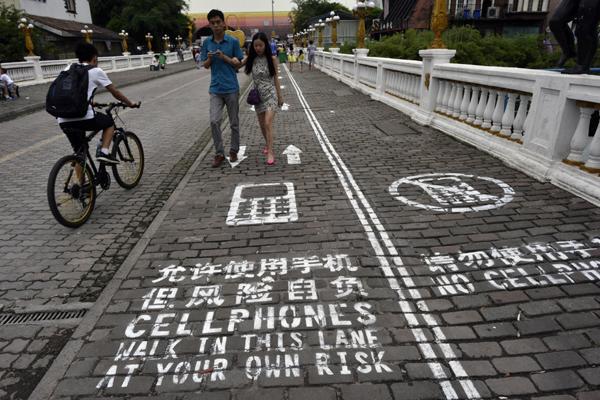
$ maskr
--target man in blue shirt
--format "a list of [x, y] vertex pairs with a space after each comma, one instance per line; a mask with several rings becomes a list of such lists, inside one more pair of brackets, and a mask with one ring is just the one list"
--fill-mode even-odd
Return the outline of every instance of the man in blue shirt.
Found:
[[207, 16], [213, 35], [204, 40], [201, 52], [201, 58], [204, 68], [211, 69], [211, 82], [209, 91], [210, 99], [210, 122], [216, 154], [213, 162], [212, 167], [219, 167], [225, 159], [221, 131], [221, 126], [223, 107], [227, 107], [231, 130], [230, 157], [231, 162], [237, 161], [237, 154], [239, 150], [239, 86], [236, 73], [243, 56], [238, 39], [225, 34], [224, 14], [220, 11], [212, 9]]

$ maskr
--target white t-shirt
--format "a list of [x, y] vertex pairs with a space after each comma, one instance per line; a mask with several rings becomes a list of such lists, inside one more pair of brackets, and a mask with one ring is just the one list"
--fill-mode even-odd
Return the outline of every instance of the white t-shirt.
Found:
[[0, 80], [6, 82], [7, 85], [9, 85], [13, 83], [12, 79], [6, 74], [2, 74], [1, 76], [0, 74]]
[[[105, 87], [112, 84], [104, 71], [100, 68], [96, 67], [89, 70], [88, 72], [89, 76], [88, 91], [88, 102], [91, 97], [94, 90], [98, 87]], [[84, 117], [74, 118], [58, 118], [58, 123], [72, 122], [77, 121], [85, 120], [94, 118], [94, 112], [91, 104], [90, 104], [87, 112]], [[81, 63], [84, 65], [88, 65], [88, 63]], [[67, 70], [71, 67], [68, 67], [64, 70]]]

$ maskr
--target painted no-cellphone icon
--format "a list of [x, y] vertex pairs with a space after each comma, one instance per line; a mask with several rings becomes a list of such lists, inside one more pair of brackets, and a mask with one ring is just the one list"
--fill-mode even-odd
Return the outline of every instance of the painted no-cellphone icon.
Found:
[[507, 184], [497, 179], [487, 177], [455, 173], [432, 173], [403, 178], [391, 184], [389, 188], [390, 194], [400, 201], [408, 205], [434, 211], [455, 213], [476, 212], [499, 208], [513, 200], [514, 190]]

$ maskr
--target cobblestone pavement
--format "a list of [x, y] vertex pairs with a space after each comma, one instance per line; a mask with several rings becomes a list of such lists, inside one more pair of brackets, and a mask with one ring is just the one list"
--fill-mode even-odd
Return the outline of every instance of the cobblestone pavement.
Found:
[[[587, 400], [599, 398], [600, 327], [600, 209], [550, 184], [537, 182], [479, 151], [431, 129], [414, 125], [402, 114], [318, 72], [289, 73], [281, 67], [286, 109], [275, 116], [275, 165], [268, 166], [255, 113], [245, 104], [241, 113], [243, 153], [238, 164], [211, 169], [212, 150], [201, 154], [136, 245], [109, 267], [119, 268], [34, 392], [31, 399], [61, 398], [266, 399], [377, 399], [530, 398]], [[171, 115], [186, 107], [185, 99], [176, 99]], [[113, 228], [128, 232], [126, 224]], [[66, 233], [58, 245], [72, 237]]]
[[[28, 86], [20, 86], [19, 91], [20, 96], [17, 100], [11, 101], [5, 101], [0, 98], [0, 121], [4, 121], [15, 118], [22, 115], [45, 109], [45, 105], [46, 95], [51, 84], [51, 82]], [[170, 64], [162, 71], [150, 71], [148, 68], [125, 71], [112, 72], [108, 71], [108, 76], [115, 86], [120, 89], [126, 86], [143, 82], [159, 78], [196, 68], [194, 61], [185, 61], [185, 62]], [[96, 93], [99, 94], [106, 91], [104, 88], [99, 88]]]
[[[130, 130], [138, 134], [144, 147], [146, 163], [143, 177], [136, 188], [127, 192], [114, 182], [110, 189], [98, 197], [92, 216], [85, 225], [76, 230], [65, 228], [55, 221], [49, 210], [46, 195], [46, 184], [51, 168], [60, 157], [72, 153], [70, 146], [54, 119], [44, 111], [1, 123], [0, 130], [4, 145], [0, 149], [0, 308], [3, 313], [0, 317], [0, 398], [21, 398], [35, 387], [22, 387], [29, 383], [37, 383], [82, 318], [65, 320], [61, 323], [7, 324], [3, 317], [24, 312], [65, 312], [89, 308], [147, 228], [207, 143], [208, 111], [197, 105], [208, 102], [209, 71], [194, 70], [127, 87], [123, 91], [131, 100], [142, 100], [142, 108], [121, 112], [122, 119]], [[97, 95], [98, 101], [111, 101], [108, 92]], [[240, 73], [241, 82], [248, 79]]]

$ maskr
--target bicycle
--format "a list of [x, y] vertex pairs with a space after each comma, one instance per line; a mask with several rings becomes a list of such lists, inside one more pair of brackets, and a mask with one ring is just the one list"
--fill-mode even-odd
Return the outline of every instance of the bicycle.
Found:
[[[109, 189], [111, 180], [105, 163], [100, 161], [98, 168], [92, 160], [89, 149], [89, 142], [102, 130], [97, 130], [86, 136], [86, 132], [78, 129], [64, 129], [65, 135], [77, 135], [84, 139], [82, 145], [74, 154], [63, 157], [53, 166], [48, 180], [47, 193], [50, 209], [55, 219], [61, 224], [67, 227], [76, 228], [84, 224], [92, 214], [97, 196], [95, 187], [100, 186], [104, 191]], [[111, 164], [112, 172], [117, 183], [125, 189], [132, 189], [138, 184], [142, 176], [145, 162], [143, 148], [138, 136], [116, 125], [117, 119], [122, 121], [118, 114], [119, 108], [128, 108], [124, 103], [111, 102], [111, 103], [93, 105], [97, 108], [107, 107], [106, 114], [111, 116], [115, 122], [115, 129], [113, 137], [112, 155], [119, 160], [120, 164]], [[141, 101], [133, 107], [139, 108]], [[114, 116], [110, 113], [114, 110]]]

